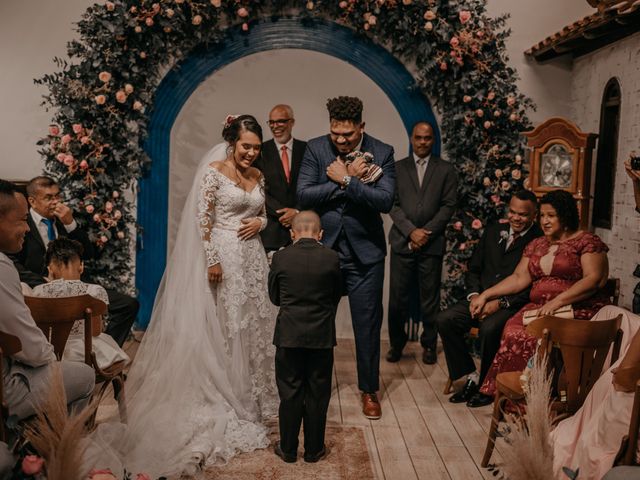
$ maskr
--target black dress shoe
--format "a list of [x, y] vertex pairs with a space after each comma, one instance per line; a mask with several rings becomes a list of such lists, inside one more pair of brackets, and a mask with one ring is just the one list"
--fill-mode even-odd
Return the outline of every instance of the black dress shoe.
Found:
[[472, 379], [467, 379], [463, 389], [452, 395], [448, 400], [452, 403], [463, 403], [467, 402], [477, 393], [478, 389], [478, 385]]
[[429, 348], [424, 348], [423, 351], [422, 359], [423, 363], [430, 365], [436, 364], [437, 362], [437, 354], [435, 349]]
[[297, 455], [292, 454], [288, 454], [282, 451], [281, 447], [279, 442], [275, 445], [274, 449], [274, 453], [281, 458], [284, 462], [289, 463], [295, 463], [297, 459]]
[[402, 353], [402, 352], [392, 348], [387, 352], [386, 357], [386, 361], [391, 363], [395, 363], [399, 361], [401, 359]]
[[493, 396], [488, 395], [478, 392], [470, 398], [467, 402], [467, 407], [473, 408], [480, 407], [492, 404], [494, 400]]
[[322, 459], [323, 457], [327, 455], [327, 451], [326, 446], [323, 446], [322, 450], [319, 452], [315, 454], [308, 454], [305, 452], [303, 457], [305, 462], [310, 463], [315, 463]]

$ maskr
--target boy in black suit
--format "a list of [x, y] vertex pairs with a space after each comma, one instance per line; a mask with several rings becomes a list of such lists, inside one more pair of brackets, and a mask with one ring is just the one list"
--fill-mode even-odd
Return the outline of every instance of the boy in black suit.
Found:
[[338, 253], [318, 243], [322, 235], [319, 216], [310, 210], [298, 213], [293, 220], [291, 234], [293, 244], [274, 254], [269, 277], [269, 294], [272, 302], [280, 308], [276, 323], [273, 343], [276, 347], [275, 365], [276, 381], [280, 398], [279, 417], [280, 441], [275, 447], [275, 453], [288, 463], [295, 462], [297, 458], [298, 438], [301, 421], [304, 425], [304, 461], [317, 463], [326, 453], [324, 438], [327, 412], [331, 394], [331, 383], [333, 363], [333, 348], [336, 344], [335, 327], [336, 310], [342, 293], [342, 284]]

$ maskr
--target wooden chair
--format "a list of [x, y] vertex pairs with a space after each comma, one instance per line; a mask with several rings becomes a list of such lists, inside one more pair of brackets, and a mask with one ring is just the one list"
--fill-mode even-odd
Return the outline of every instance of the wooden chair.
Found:
[[[619, 301], [620, 291], [620, 280], [617, 278], [609, 278], [606, 283], [602, 290], [606, 293], [610, 300], [611, 304], [617, 306]], [[452, 392], [453, 381], [450, 377], [448, 379], [443, 392], [446, 396]], [[468, 337], [472, 339], [478, 338], [479, 332], [479, 327], [472, 327], [468, 333]]]
[[[540, 317], [526, 327], [528, 333], [538, 338], [542, 338], [542, 343], [538, 350], [539, 354], [550, 354], [553, 348], [559, 348], [563, 361], [562, 371], [553, 377], [559, 379], [554, 387], [560, 394], [560, 398], [553, 399], [551, 407], [556, 416], [555, 421], [575, 413], [582, 405], [588, 394], [600, 375], [612, 344], [613, 348], [611, 363], [613, 364], [618, 358], [622, 336], [620, 328], [622, 314], [613, 319], [592, 322], [585, 320], [566, 319], [550, 316]], [[521, 371], [499, 373], [496, 380], [496, 393], [491, 425], [484, 455], [480, 466], [487, 467], [495, 445], [499, 423], [504, 419], [504, 407], [507, 402], [520, 406], [525, 398], [520, 381]]]
[[21, 342], [19, 338], [8, 333], [0, 332], [0, 441], [5, 442], [7, 441], [7, 437], [5, 427], [5, 423], [8, 418], [10, 413], [7, 405], [4, 399], [4, 374], [3, 370], [4, 364], [4, 358], [12, 356], [16, 354], [22, 350]]
[[[101, 385], [93, 396], [101, 399], [110, 384], [113, 384], [114, 396], [118, 403], [120, 417], [122, 422], [126, 422], [126, 414], [124, 388], [124, 369], [126, 365], [125, 361], [117, 362], [104, 369], [99, 367], [95, 355], [92, 351], [92, 337], [100, 334], [102, 330], [102, 316], [107, 312], [107, 305], [103, 302], [87, 294], [73, 297], [51, 298], [33, 297], [25, 296], [25, 301], [37, 325], [53, 345], [56, 356], [60, 360], [73, 325], [79, 318], [84, 320], [84, 337], [85, 363], [95, 369], [96, 375], [96, 385]], [[95, 417], [95, 412], [89, 423], [93, 424]]]

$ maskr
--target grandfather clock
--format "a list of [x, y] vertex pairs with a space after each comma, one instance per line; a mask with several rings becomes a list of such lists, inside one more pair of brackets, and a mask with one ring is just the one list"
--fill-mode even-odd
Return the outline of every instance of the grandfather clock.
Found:
[[577, 201], [580, 214], [580, 227], [587, 231], [589, 227], [589, 213], [591, 178], [591, 163], [597, 135], [592, 133], [583, 133], [574, 123], [559, 117], [554, 117], [537, 126], [534, 130], [523, 134], [528, 140], [528, 146], [530, 150], [530, 172], [529, 187], [539, 198], [549, 191], [560, 189], [568, 190]]

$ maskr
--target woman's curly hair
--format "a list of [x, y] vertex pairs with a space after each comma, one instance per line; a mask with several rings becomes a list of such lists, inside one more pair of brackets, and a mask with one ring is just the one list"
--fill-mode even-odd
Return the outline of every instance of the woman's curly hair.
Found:
[[362, 119], [363, 103], [358, 97], [340, 96], [328, 100], [326, 105], [329, 113], [330, 120], [347, 121], [351, 121], [355, 123], [360, 123]]
[[572, 194], [565, 190], [558, 189], [547, 193], [540, 200], [540, 205], [551, 205], [555, 210], [561, 225], [566, 229], [572, 231], [578, 230], [580, 221], [577, 203]]

